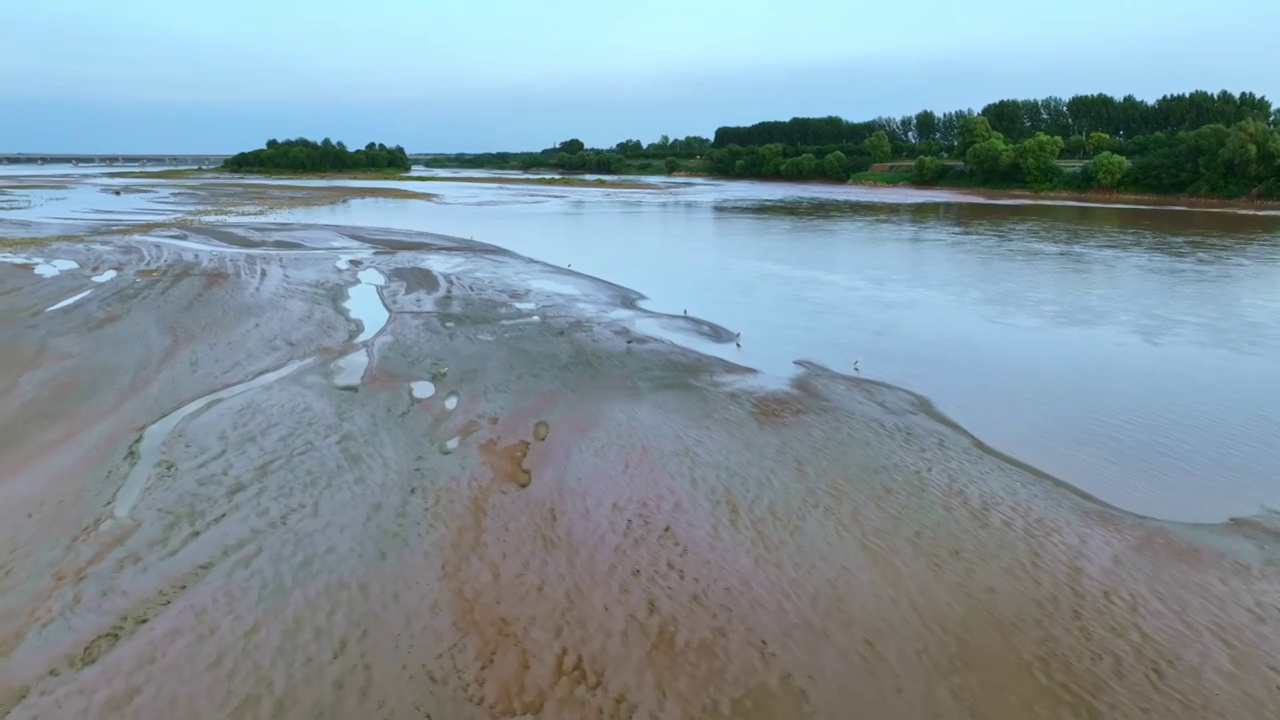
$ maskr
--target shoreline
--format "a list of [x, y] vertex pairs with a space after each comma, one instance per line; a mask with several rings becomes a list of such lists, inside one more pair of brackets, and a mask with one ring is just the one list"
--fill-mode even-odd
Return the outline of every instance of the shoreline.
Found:
[[926, 191], [939, 191], [993, 198], [1043, 198], [1055, 200], [1088, 202], [1099, 205], [1139, 203], [1155, 207], [1202, 209], [1242, 210], [1255, 209], [1280, 211], [1280, 200], [1216, 198], [1183, 194], [1157, 194], [1094, 190], [1048, 190], [1040, 191], [1024, 188], [993, 188], [953, 185], [921, 185], [908, 182], [880, 182], [870, 179], [843, 182], [819, 178], [799, 180], [780, 178], [746, 178], [718, 176], [706, 173], [676, 172], [670, 177], [699, 177], [727, 182], [741, 181], [800, 186], [813, 185], [900, 189]]
[[563, 176], [549, 177], [513, 176], [508, 177], [411, 175], [407, 173], [365, 172], [298, 173], [294, 172], [253, 172], [218, 170], [187, 170], [126, 171], [105, 174], [109, 177], [126, 178], [186, 179], [217, 181], [230, 179], [241, 180], [261, 179], [284, 180], [360, 180], [410, 182], [448, 182], [490, 184], [536, 185], [557, 187], [654, 190], [664, 188], [660, 184], [641, 181], [613, 180], [604, 178], [593, 180]]
[[1038, 191], [1025, 189], [1008, 189], [907, 185], [885, 185], [881, 187], [902, 187], [921, 190], [942, 190], [993, 198], [1040, 198], [1055, 200], [1087, 202], [1098, 205], [1142, 204], [1146, 206], [1157, 207], [1196, 209], [1211, 209], [1244, 211], [1252, 209], [1263, 211], [1280, 211], [1280, 200], [1256, 200], [1209, 198], [1191, 195], [1167, 195], [1136, 193], [1063, 190]]
[[[1160, 194], [1095, 190], [1035, 190], [1024, 188], [992, 188], [956, 185], [921, 185], [908, 182], [881, 182], [868, 178], [843, 182], [821, 178], [803, 179], [726, 177], [703, 172], [679, 171], [669, 174], [611, 176], [618, 179], [588, 180], [565, 175], [555, 177], [513, 176], [435, 176], [364, 172], [318, 173], [260, 173], [211, 170], [162, 170], [151, 171], [123, 171], [104, 174], [109, 177], [121, 177], [179, 179], [253, 179], [377, 180], [390, 181], [533, 185], [567, 187], [654, 190], [666, 189], [667, 183], [625, 179], [631, 177], [699, 178], [726, 182], [751, 182], [797, 186], [816, 185], [839, 187], [890, 188], [926, 191], [942, 191], [985, 198], [1006, 199], [1028, 198], [1111, 205], [1139, 203], [1156, 207], [1267, 212], [1280, 210], [1280, 200], [1208, 197], [1185, 194]], [[425, 168], [429, 170], [474, 170], [474, 168]]]

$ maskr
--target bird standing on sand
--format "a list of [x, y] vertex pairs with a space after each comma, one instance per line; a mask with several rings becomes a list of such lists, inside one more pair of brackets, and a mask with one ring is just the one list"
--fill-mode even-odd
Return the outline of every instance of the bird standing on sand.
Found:
[[856, 358], [853, 364], [853, 370], [855, 374], [860, 374], [859, 364], [860, 362], [860, 358]]

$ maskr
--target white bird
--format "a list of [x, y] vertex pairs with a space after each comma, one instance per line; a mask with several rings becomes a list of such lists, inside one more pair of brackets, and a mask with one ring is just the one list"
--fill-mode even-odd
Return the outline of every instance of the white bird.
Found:
[[860, 374], [859, 364], [860, 362], [860, 358], [856, 358], [853, 364], [853, 370], [856, 374]]

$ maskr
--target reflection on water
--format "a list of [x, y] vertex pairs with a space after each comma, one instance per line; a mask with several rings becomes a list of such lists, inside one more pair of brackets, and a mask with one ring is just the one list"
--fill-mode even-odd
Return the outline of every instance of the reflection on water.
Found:
[[862, 375], [921, 391], [983, 439], [1110, 502], [1140, 514], [1210, 523], [1280, 505], [1280, 442], [1280, 283], [1280, 217], [1266, 214], [1104, 205], [964, 201], [946, 192], [703, 181], [648, 193], [589, 189], [530, 200], [523, 188], [432, 183], [445, 202], [423, 206], [372, 200], [284, 214], [290, 220], [422, 229], [481, 240], [639, 290], [648, 296], [647, 308], [679, 316], [684, 310], [744, 332], [741, 348], [690, 341], [699, 349], [786, 377], [802, 357], [848, 373], [857, 357]]

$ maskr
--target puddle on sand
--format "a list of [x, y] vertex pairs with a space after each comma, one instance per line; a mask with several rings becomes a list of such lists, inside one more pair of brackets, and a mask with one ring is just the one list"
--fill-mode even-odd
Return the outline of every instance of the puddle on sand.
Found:
[[55, 259], [50, 261], [39, 264], [34, 268], [34, 272], [42, 277], [49, 278], [56, 276], [64, 271], [77, 269], [80, 266], [75, 261]]
[[435, 385], [432, 381], [415, 381], [410, 383], [410, 391], [413, 398], [417, 400], [422, 400], [432, 397], [435, 393]]
[[507, 325], [511, 325], [536, 323], [541, 321], [541, 317], [535, 314], [526, 318], [522, 318], [505, 320], [500, 321], [500, 324]]
[[45, 278], [55, 277], [64, 271], [78, 269], [79, 265], [75, 261], [60, 259], [48, 261], [43, 258], [17, 255], [9, 253], [0, 253], [0, 262], [3, 262], [16, 265], [29, 266], [35, 274]]
[[390, 315], [378, 292], [378, 287], [385, 284], [386, 278], [380, 271], [368, 267], [358, 274], [360, 283], [347, 289], [347, 299], [343, 304], [351, 318], [360, 322], [363, 329], [353, 342], [364, 342], [375, 336], [388, 322]]
[[447, 410], [452, 411], [457, 408], [460, 398], [459, 394], [455, 391], [450, 391], [446, 396], [444, 400], [444, 405]]
[[92, 282], [99, 283], [104, 283], [116, 277], [118, 273], [113, 269], [109, 269], [100, 274], [90, 278]]
[[310, 362], [309, 358], [293, 362], [278, 369], [197, 399], [163, 417], [145, 430], [138, 445], [137, 460], [113, 501], [113, 514], [115, 518], [126, 518], [137, 503], [153, 468], [159, 457], [163, 441], [182, 420], [211, 403], [229, 398], [284, 377]]
[[339, 256], [339, 258], [335, 263], [335, 268], [342, 270], [347, 270], [353, 267], [352, 261], [361, 259], [365, 256], [362, 254], [344, 254]]
[[63, 308], [75, 303], [89, 295], [93, 291], [90, 289], [61, 301], [45, 309], [46, 312]]
[[512, 304], [516, 309], [529, 311], [537, 309], [537, 303], [531, 302], [516, 302]]
[[335, 361], [332, 366], [334, 373], [333, 383], [340, 388], [347, 388], [359, 386], [370, 364], [369, 351], [364, 347]]
[[372, 268], [366, 268], [357, 273], [357, 278], [364, 284], [376, 286], [382, 286], [386, 284], [386, 278], [379, 270]]

